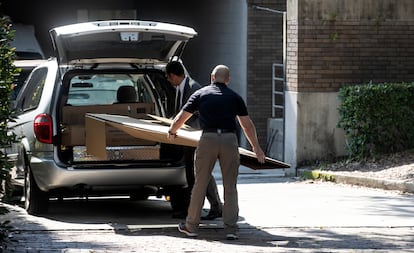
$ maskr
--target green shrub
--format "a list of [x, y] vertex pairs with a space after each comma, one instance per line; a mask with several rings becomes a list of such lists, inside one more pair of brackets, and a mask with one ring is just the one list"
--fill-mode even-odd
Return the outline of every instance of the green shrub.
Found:
[[392, 153], [412, 148], [414, 148], [414, 83], [386, 83], [382, 84], [371, 84], [352, 86], [344, 86], [339, 92], [340, 105], [339, 106], [339, 119], [338, 126], [345, 130], [348, 154], [351, 158], [362, 159], [360, 158], [374, 157], [381, 154]]
[[[15, 57], [14, 49], [10, 49], [10, 42], [13, 40], [14, 32], [11, 28], [10, 20], [6, 17], [0, 17], [0, 194], [3, 200], [7, 199], [7, 188], [10, 187], [10, 171], [12, 167], [12, 163], [9, 161], [6, 150], [16, 139], [15, 135], [9, 134], [8, 122], [13, 121], [12, 113], [10, 110], [10, 100], [12, 88], [15, 78], [18, 74], [19, 70], [12, 64]], [[3, 244], [7, 237], [10, 228], [9, 221], [0, 222], [0, 244]], [[8, 209], [4, 207], [0, 207], [0, 215], [8, 212]]]

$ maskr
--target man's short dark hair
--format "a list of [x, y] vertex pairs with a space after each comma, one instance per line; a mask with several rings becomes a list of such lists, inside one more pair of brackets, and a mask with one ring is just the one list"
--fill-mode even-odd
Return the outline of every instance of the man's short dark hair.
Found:
[[184, 68], [180, 61], [170, 61], [166, 66], [165, 70], [167, 74], [173, 74], [179, 76], [185, 75], [184, 74]]

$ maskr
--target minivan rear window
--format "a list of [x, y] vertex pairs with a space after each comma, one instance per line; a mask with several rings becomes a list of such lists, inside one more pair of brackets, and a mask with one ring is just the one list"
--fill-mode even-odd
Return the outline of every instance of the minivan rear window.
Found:
[[[106, 105], [125, 102], [124, 101], [120, 101], [122, 97], [127, 97], [129, 102], [137, 102], [146, 103], [153, 102], [150, 91], [144, 80], [143, 74], [97, 74], [89, 76], [79, 75], [73, 76], [70, 82], [67, 104], [75, 106], [92, 105]], [[129, 89], [125, 89], [125, 86], [130, 87]], [[120, 92], [128, 93], [126, 94], [120, 94]]]

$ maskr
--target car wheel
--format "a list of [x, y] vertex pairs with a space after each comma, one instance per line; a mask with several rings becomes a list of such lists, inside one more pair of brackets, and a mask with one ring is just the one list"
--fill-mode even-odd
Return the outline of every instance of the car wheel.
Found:
[[39, 214], [46, 213], [48, 210], [49, 200], [48, 193], [43, 191], [37, 186], [30, 168], [28, 168], [25, 174], [24, 195], [25, 199], [24, 204], [25, 210], [30, 214]]

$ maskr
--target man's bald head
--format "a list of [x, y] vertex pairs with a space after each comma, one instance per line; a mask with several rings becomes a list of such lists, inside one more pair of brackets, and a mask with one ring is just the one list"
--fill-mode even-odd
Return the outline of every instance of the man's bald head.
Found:
[[228, 84], [230, 80], [230, 72], [228, 67], [224, 65], [217, 65], [213, 70], [211, 74], [211, 81], [214, 82], [218, 82]]

